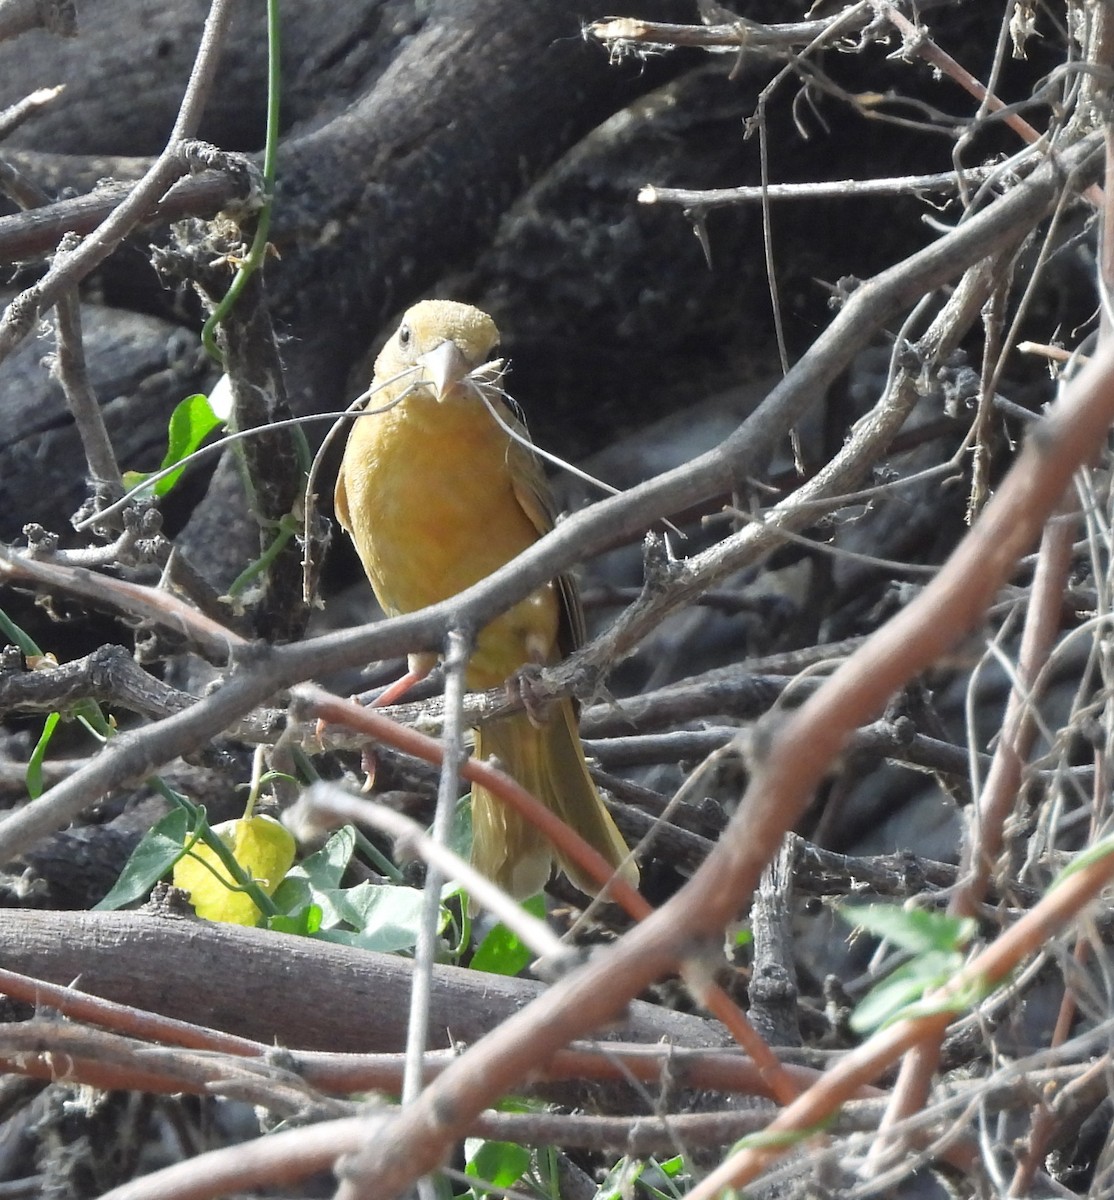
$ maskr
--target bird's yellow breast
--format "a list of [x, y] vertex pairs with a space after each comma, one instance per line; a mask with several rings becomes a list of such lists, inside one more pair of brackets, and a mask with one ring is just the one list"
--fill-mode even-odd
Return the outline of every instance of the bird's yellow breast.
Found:
[[[406, 613], [446, 599], [486, 577], [535, 542], [539, 534], [516, 498], [508, 453], [509, 440], [477, 397], [466, 392], [440, 400], [419, 390], [385, 413], [356, 419], [341, 468], [348, 526], [379, 602], [388, 614]], [[481, 631], [467, 677], [472, 687], [496, 686], [526, 661], [547, 661], [554, 656], [558, 621], [558, 601], [550, 584], [526, 599]]]

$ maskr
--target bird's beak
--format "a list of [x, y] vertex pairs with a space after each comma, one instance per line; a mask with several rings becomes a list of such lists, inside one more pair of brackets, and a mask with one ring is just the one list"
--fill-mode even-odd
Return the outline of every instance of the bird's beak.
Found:
[[472, 365], [456, 343], [450, 339], [446, 339], [433, 350], [421, 356], [418, 360], [422, 366], [425, 378], [433, 385], [436, 397], [440, 401], [453, 391], [470, 372]]

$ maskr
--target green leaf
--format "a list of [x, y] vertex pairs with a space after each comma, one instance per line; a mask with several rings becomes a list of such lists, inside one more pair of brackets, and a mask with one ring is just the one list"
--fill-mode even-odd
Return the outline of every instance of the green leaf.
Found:
[[112, 911], [145, 896], [152, 886], [170, 870], [182, 855], [189, 830], [189, 817], [185, 811], [173, 810], [151, 828], [132, 853], [116, 883], [105, 898], [93, 907], [95, 911]]
[[[452, 1184], [444, 1174], [437, 1173], [426, 1178], [432, 1187], [433, 1195], [433, 1200], [453, 1200], [454, 1193]], [[473, 1190], [469, 1189], [461, 1194], [463, 1196], [471, 1196]]]
[[472, 807], [470, 793], [457, 802], [447, 841], [448, 848], [458, 855], [466, 860], [470, 858], [473, 838]]
[[[653, 1158], [643, 1159], [620, 1158], [608, 1173], [596, 1194], [595, 1200], [628, 1200], [635, 1193], [635, 1183], [658, 1200], [679, 1200], [688, 1189], [686, 1164], [683, 1156], [679, 1155], [660, 1163]], [[683, 1180], [686, 1186], [679, 1186], [677, 1180]]]
[[296, 875], [297, 867], [294, 867], [287, 875], [272, 894], [272, 898], [280, 913], [293, 917], [311, 905], [317, 907], [320, 913], [321, 907], [317, 902], [318, 892], [307, 880]]
[[46, 716], [42, 733], [28, 761], [25, 776], [26, 787], [31, 800], [37, 800], [43, 793], [42, 768], [46, 753], [54, 733], [61, 719], [59, 712], [51, 712]]
[[317, 905], [321, 911], [321, 926], [326, 929], [341, 923], [346, 917], [336, 909], [336, 897], [342, 894], [339, 885], [351, 859], [356, 842], [356, 831], [350, 826], [346, 826], [332, 834], [323, 847], [292, 868], [272, 895], [276, 906], [282, 913], [293, 914], [311, 904]]
[[[523, 943], [501, 922], [493, 927], [478, 947], [469, 965], [472, 970], [509, 976], [515, 976], [531, 962], [535, 956], [533, 951]], [[545, 914], [545, 899], [539, 895], [525, 902], [522, 907], [539, 919], [543, 919]]]
[[[530, 1169], [530, 1153], [523, 1147], [514, 1143], [468, 1139], [465, 1146], [466, 1165], [465, 1174], [482, 1181], [493, 1189], [505, 1189], [511, 1187]], [[491, 1189], [479, 1185], [475, 1190], [481, 1194]]]
[[685, 1161], [683, 1156], [677, 1155], [663, 1163], [651, 1158], [648, 1162], [639, 1180], [642, 1187], [659, 1200], [679, 1200], [685, 1190], [678, 1186], [677, 1181], [685, 1175]]
[[365, 949], [389, 953], [411, 948], [416, 944], [420, 922], [423, 898], [420, 890], [408, 887], [362, 883], [355, 887], [331, 893], [337, 913], [356, 932], [346, 940]]
[[[339, 884], [347, 868], [357, 841], [357, 835], [351, 827], [344, 827], [332, 835], [324, 847], [289, 871], [271, 897], [284, 916], [277, 926], [295, 932], [307, 932], [323, 940], [387, 953], [410, 949], [416, 944], [422, 905], [422, 891], [413, 888], [364, 882], [350, 888], [341, 888]], [[299, 928], [300, 914], [311, 908], [315, 910], [315, 921], [312, 928]], [[448, 915], [443, 909], [442, 918], [447, 921]]]
[[[165, 469], [180, 462], [196, 451], [213, 430], [221, 424], [221, 419], [214, 413], [207, 397], [201, 394], [194, 394], [182, 400], [173, 411], [168, 425], [168, 448], [159, 470]], [[184, 467], [163, 477], [152, 485], [153, 494], [161, 496], [166, 494], [177, 484]], [[144, 482], [153, 473], [125, 472], [124, 483], [129, 490]]]
[[199, 917], [216, 922], [255, 926], [263, 915], [252, 894], [242, 889], [239, 879], [251, 880], [267, 897], [271, 895], [292, 865], [296, 849], [294, 838], [280, 822], [270, 816], [260, 815], [227, 821], [212, 827], [210, 833], [220, 839], [239, 869], [241, 875], [230, 877], [227, 864], [214, 846], [207, 842], [194, 847], [174, 865], [173, 884], [188, 893], [193, 907]]
[[640, 1178], [645, 1166], [643, 1161], [625, 1156], [619, 1158], [605, 1176], [596, 1193], [594, 1200], [623, 1200], [633, 1194], [634, 1185]]
[[540, 1114], [546, 1113], [549, 1109], [545, 1101], [528, 1097], [510, 1095], [501, 1097], [492, 1107], [497, 1111], [503, 1113]]
[[4, 610], [0, 608], [0, 634], [8, 638], [11, 644], [16, 646], [27, 657], [41, 655], [42, 651], [30, 636], [8, 616]]
[[657, 1163], [657, 1168], [665, 1174], [670, 1179], [674, 1179], [685, 1173], [687, 1169], [685, 1159], [683, 1155], [675, 1155], [674, 1157]]
[[270, 917], [266, 922], [266, 928], [276, 931], [301, 936], [312, 936], [320, 930], [322, 913], [320, 907], [315, 904], [308, 904], [294, 913], [285, 913]]
[[946, 913], [916, 909], [906, 909], [895, 905], [874, 904], [861, 906], [841, 905], [840, 911], [845, 920], [891, 942], [913, 954], [920, 954], [932, 951], [956, 951], [965, 946], [974, 936], [977, 926], [971, 918], [956, 918]]
[[557, 1151], [554, 1146], [542, 1146], [535, 1149], [534, 1175], [539, 1184], [542, 1200], [561, 1200], [561, 1176]]
[[967, 998], [925, 996], [948, 983], [963, 966], [965, 948], [975, 935], [977, 926], [971, 918], [957, 918], [944, 913], [879, 904], [862, 906], [842, 905], [840, 911], [845, 920], [889, 941], [913, 955], [912, 959], [894, 971], [867, 993], [852, 1015], [851, 1027], [858, 1032], [867, 1033], [898, 1020], [928, 1013], [959, 1011], [968, 1006]]
[[310, 906], [316, 907], [320, 915], [319, 930], [330, 930], [349, 923], [343, 900], [344, 892], [340, 889], [318, 889], [308, 882], [288, 875], [275, 891], [272, 898], [278, 911], [288, 914], [295, 914]]
[[872, 988], [856, 1008], [851, 1018], [851, 1026], [856, 1032], [867, 1033], [893, 1021], [903, 1010], [923, 997], [926, 991], [943, 983], [961, 964], [960, 956], [942, 955], [934, 952], [898, 968]]
[[914, 1020], [921, 1017], [947, 1013], [955, 1015], [974, 1008], [978, 1003], [994, 991], [994, 985], [984, 978], [979, 978], [971, 981], [961, 988], [952, 990], [947, 994], [934, 995], [912, 1003], [897, 1014], [897, 1019]]
[[321, 890], [338, 888], [350, 861], [356, 844], [356, 831], [350, 826], [345, 826], [335, 832], [320, 850], [305, 859], [289, 873], [288, 878], [302, 878]]
[[824, 1131], [830, 1123], [830, 1119], [798, 1130], [774, 1131], [765, 1130], [740, 1138], [732, 1148], [732, 1153], [745, 1149], [790, 1148], [803, 1142]]

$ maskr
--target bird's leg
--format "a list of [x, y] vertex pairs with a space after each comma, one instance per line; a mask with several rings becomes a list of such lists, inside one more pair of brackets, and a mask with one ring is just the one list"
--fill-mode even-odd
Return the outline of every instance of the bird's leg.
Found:
[[513, 673], [506, 681], [505, 687], [509, 701], [521, 703], [527, 717], [535, 728], [542, 728], [548, 723], [554, 703], [554, 696], [542, 679], [542, 666], [537, 663], [526, 663]]
[[[384, 707], [394, 703], [412, 687], [428, 675], [437, 661], [437, 655], [424, 654], [408, 656], [408, 671], [390, 684], [373, 700], [362, 706], [373, 708]], [[316, 735], [320, 742], [326, 724], [322, 719], [317, 722]], [[353, 702], [362, 703], [358, 694], [349, 697]]]
[[415, 685], [427, 677], [437, 662], [437, 654], [423, 653], [408, 655], [408, 671], [385, 688], [368, 706], [374, 708], [384, 707], [393, 704]]
[[[408, 655], [408, 671], [385, 688], [367, 707], [376, 708], [392, 705], [416, 684], [428, 676], [437, 661], [437, 655], [426, 653]], [[361, 792], [369, 792], [373, 785], [377, 761], [374, 751], [370, 748], [365, 748], [361, 755], [361, 766], [365, 774], [365, 780]]]

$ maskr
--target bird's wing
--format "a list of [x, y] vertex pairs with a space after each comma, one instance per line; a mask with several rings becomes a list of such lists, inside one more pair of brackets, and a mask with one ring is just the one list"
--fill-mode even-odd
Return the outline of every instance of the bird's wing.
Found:
[[[529, 448], [512, 439], [508, 451], [508, 461], [514, 494], [520, 506], [541, 537], [552, 530], [555, 523], [555, 513], [552, 495], [539, 459]], [[566, 655], [583, 644], [586, 638], [585, 620], [576, 579], [566, 572], [556, 579], [562, 611], [559, 645], [562, 655]], [[520, 410], [502, 406], [501, 415], [506, 423], [529, 440], [529, 434]]]

